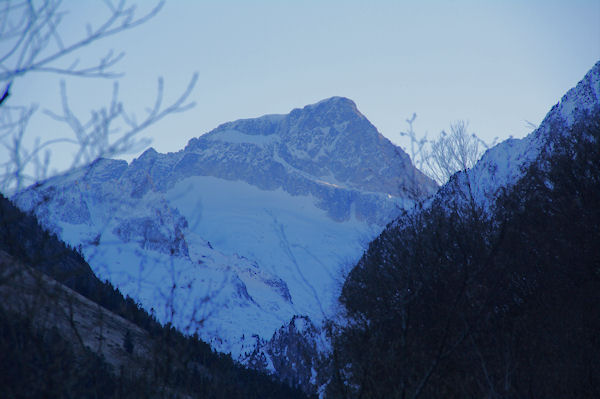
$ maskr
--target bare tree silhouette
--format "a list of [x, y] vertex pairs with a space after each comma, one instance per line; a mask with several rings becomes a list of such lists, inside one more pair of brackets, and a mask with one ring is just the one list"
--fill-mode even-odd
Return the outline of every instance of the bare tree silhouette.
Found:
[[65, 81], [60, 82], [62, 105], [61, 113], [45, 111], [50, 117], [67, 125], [73, 134], [53, 139], [37, 138], [32, 146], [25, 146], [25, 138], [31, 116], [38, 110], [36, 105], [9, 104], [9, 92], [13, 81], [35, 73], [44, 73], [82, 78], [117, 79], [122, 76], [113, 69], [124, 56], [123, 52], [108, 51], [100, 60], [81, 65], [79, 59], [65, 67], [66, 60], [79, 55], [83, 49], [96, 42], [137, 27], [151, 20], [163, 7], [165, 1], [160, 1], [146, 13], [138, 14], [135, 3], [131, 4], [125, 0], [114, 1], [106, 0], [102, 2], [108, 11], [107, 15], [96, 27], [86, 23], [86, 34], [80, 37], [65, 37], [61, 30], [61, 23], [66, 12], [60, 0], [22, 1], [6, 1], [0, 4], [0, 74], [0, 87], [4, 86], [0, 109], [0, 142], [6, 161], [0, 162], [0, 190], [4, 192], [15, 192], [34, 182], [48, 177], [52, 147], [60, 143], [72, 145], [76, 150], [69, 168], [85, 165], [101, 157], [115, 157], [148, 145], [148, 140], [137, 138], [142, 131], [170, 114], [185, 111], [195, 105], [188, 100], [197, 80], [197, 74], [193, 75], [183, 93], [171, 104], [163, 105], [164, 83], [162, 78], [158, 79], [156, 99], [140, 122], [127, 111], [119, 99], [118, 80], [113, 81], [113, 93], [108, 105], [97, 110], [92, 110], [89, 119], [83, 120], [71, 110]]

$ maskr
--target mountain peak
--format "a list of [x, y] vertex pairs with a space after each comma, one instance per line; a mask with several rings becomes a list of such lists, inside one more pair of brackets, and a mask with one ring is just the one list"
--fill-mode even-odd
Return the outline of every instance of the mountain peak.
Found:
[[565, 94], [552, 108], [547, 114], [537, 129], [522, 139], [508, 139], [487, 150], [482, 157], [468, 173], [459, 172], [456, 179], [438, 191], [438, 197], [447, 200], [446, 192], [456, 191], [455, 184], [466, 186], [467, 182], [474, 190], [474, 196], [480, 206], [487, 207], [491, 206], [496, 199], [498, 194], [506, 187], [510, 187], [522, 177], [525, 169], [538, 158], [541, 153], [553, 151], [549, 144], [553, 136], [560, 134], [567, 134], [576, 121], [586, 120], [588, 114], [597, 113], [600, 108], [600, 60], [586, 74], [582, 80]]
[[150, 147], [144, 151], [140, 156], [139, 158], [154, 157], [155, 155], [159, 153], [152, 147]]
[[292, 110], [289, 116], [290, 122], [300, 121], [303, 126], [308, 122], [308, 128], [314, 127], [317, 124], [323, 126], [329, 126], [333, 124], [338, 124], [346, 122], [366, 122], [370, 124], [366, 118], [359, 112], [355, 103], [348, 98], [336, 96], [322, 100], [316, 103]]
[[[295, 108], [288, 114], [269, 114], [254, 118], [239, 119], [231, 122], [226, 122], [201, 137], [220, 139], [224, 135], [231, 135], [227, 132], [235, 131], [252, 136], [268, 136], [274, 134], [281, 135], [293, 125], [297, 126], [296, 132], [311, 131], [317, 126], [326, 127], [345, 122], [358, 121], [369, 122], [359, 111], [354, 101], [344, 97], [334, 96], [300, 108]], [[194, 146], [197, 142], [198, 138], [193, 138], [188, 142], [188, 146]]]
[[[344, 97], [335, 97], [280, 115], [270, 115], [227, 123], [191, 141], [183, 151], [161, 154], [150, 149], [132, 162], [103, 160], [73, 176], [54, 182], [54, 186], [34, 187], [17, 199], [23, 208], [37, 213], [42, 221], [74, 246], [82, 245], [85, 254], [94, 260], [93, 269], [148, 307], [158, 309], [157, 316], [181, 328], [194, 322], [196, 306], [210, 296], [206, 309], [210, 316], [199, 332], [217, 348], [241, 357], [253, 333], [266, 340], [295, 314], [305, 315], [318, 324], [329, 312], [334, 301], [341, 262], [360, 257], [365, 242], [422, 194], [432, 193], [436, 186], [413, 167], [408, 156], [386, 138], [358, 111], [354, 102]], [[297, 318], [292, 323], [296, 336], [303, 337], [312, 331], [308, 319]], [[177, 317], [168, 316], [167, 299], [172, 298]]]
[[339, 96], [334, 96], [329, 98], [324, 99], [313, 104], [306, 105], [303, 109], [318, 109], [320, 110], [334, 108], [348, 108], [355, 111], [359, 113], [356, 105], [354, 101], [348, 98]]
[[274, 189], [280, 187], [293, 194], [298, 194], [298, 187], [305, 187], [301, 192], [306, 193], [306, 181], [319, 185], [325, 184], [332, 188], [373, 192], [399, 198], [413, 198], [411, 193], [418, 192], [430, 194], [436, 190], [435, 184], [414, 168], [406, 154], [378, 132], [365, 116], [360, 113], [352, 100], [342, 97], [333, 97], [296, 109], [285, 115], [266, 115], [258, 118], [238, 120], [221, 125], [207, 134], [191, 140], [185, 150], [186, 156], [181, 165], [190, 175], [202, 170], [204, 174], [212, 174], [234, 180], [244, 180], [263, 189]]
[[[593, 110], [600, 102], [600, 61], [598, 61], [586, 74], [582, 80], [573, 88], [566, 93], [555, 107], [558, 109], [558, 116], [571, 125], [581, 112], [588, 112]], [[551, 110], [547, 117], [556, 117]]]

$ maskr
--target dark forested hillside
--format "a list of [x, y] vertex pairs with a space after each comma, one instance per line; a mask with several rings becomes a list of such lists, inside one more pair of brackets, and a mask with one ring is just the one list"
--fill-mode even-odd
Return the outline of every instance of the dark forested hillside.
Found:
[[230, 356], [213, 352], [210, 347], [195, 336], [185, 336], [170, 326], [162, 326], [129, 297], [125, 298], [109, 283], [98, 280], [81, 255], [38, 226], [36, 218], [23, 213], [0, 195], [0, 326], [0, 397], [81, 398], [165, 397], [240, 398], [285, 398], [306, 397], [301, 391], [276, 381], [270, 376], [247, 369], [233, 362]]
[[404, 217], [389, 226], [371, 245], [345, 282], [340, 300], [349, 324], [339, 326], [334, 338], [333, 362], [338, 370], [328, 389], [333, 397], [404, 398], [567, 398], [600, 397], [600, 111], [584, 115], [569, 129], [556, 125], [545, 146], [546, 150], [526, 171], [520, 181], [501, 195], [493, 209], [484, 211], [472, 203], [451, 210], [439, 197], [428, 209]]

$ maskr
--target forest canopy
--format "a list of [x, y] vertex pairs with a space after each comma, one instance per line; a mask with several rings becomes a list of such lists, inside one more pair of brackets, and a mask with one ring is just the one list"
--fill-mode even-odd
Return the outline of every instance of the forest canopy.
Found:
[[499, 196], [493, 209], [486, 212], [471, 203], [450, 208], [438, 199], [427, 209], [404, 217], [393, 223], [374, 241], [346, 281], [340, 299], [349, 324], [339, 327], [334, 337], [333, 360], [339, 370], [329, 388], [332, 396], [387, 398], [447, 397], [598, 397], [600, 393], [600, 267], [600, 208], [600, 113], [596, 110], [568, 129], [556, 124], [540, 157], [528, 167], [519, 181]]

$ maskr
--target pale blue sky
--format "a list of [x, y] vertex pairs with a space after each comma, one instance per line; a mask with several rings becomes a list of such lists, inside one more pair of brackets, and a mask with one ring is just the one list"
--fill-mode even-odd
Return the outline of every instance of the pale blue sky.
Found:
[[[414, 126], [419, 133], [436, 134], [458, 118], [468, 120], [472, 131], [489, 141], [494, 137], [523, 136], [529, 132], [525, 120], [538, 124], [552, 105], [600, 59], [600, 1], [582, 0], [551, 1], [196, 1], [170, 0], [156, 18], [137, 29], [106, 40], [88, 49], [79, 58], [97, 60], [106, 49], [124, 50], [127, 57], [115, 68], [126, 74], [120, 81], [122, 97], [127, 107], [141, 115], [144, 107], [152, 105], [158, 75], [165, 78], [167, 100], [181, 92], [194, 71], [200, 72], [198, 84], [192, 96], [197, 105], [191, 111], [169, 117], [146, 132], [159, 152], [175, 151], [184, 147], [187, 141], [227, 121], [273, 113], [284, 113], [331, 96], [349, 96], [380, 132], [397, 144], [405, 145], [398, 133], [406, 127], [405, 119], [415, 112], [419, 115]], [[15, 82], [12, 101], [40, 103], [40, 107], [58, 111], [58, 77], [46, 75], [26, 77]], [[108, 103], [112, 83], [69, 79], [68, 84], [71, 101], [83, 115], [91, 107]], [[85, 22], [101, 14], [102, 7], [91, 1], [65, 1], [64, 7], [73, 11], [64, 21], [65, 37], [83, 34]], [[61, 127], [40, 113], [32, 125], [36, 133], [43, 130], [48, 137], [61, 134]]]

